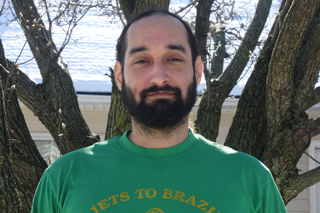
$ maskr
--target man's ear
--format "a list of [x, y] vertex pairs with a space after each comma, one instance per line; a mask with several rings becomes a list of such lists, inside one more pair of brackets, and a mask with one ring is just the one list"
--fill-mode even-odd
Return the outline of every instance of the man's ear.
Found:
[[118, 61], [117, 60], [114, 67], [114, 71], [115, 81], [119, 90], [121, 91], [122, 89], [122, 78], [123, 80], [122, 66], [120, 62]]
[[198, 56], [197, 57], [195, 63], [195, 75], [197, 83], [197, 85], [199, 85], [201, 81], [203, 70], [203, 63], [200, 55]]

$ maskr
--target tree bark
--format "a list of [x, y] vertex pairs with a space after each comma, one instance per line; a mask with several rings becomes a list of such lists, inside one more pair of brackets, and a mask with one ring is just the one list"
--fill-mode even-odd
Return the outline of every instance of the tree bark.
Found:
[[[304, 81], [305, 77], [311, 79], [315, 76], [313, 72], [318, 72], [319, 68], [319, 43], [313, 43], [317, 50], [311, 50], [312, 60], [308, 59], [310, 55], [306, 54], [301, 58], [299, 51], [301, 54], [306, 46], [312, 47], [308, 43], [319, 39], [313, 39], [313, 36], [319, 37], [311, 32], [310, 26], [314, 31], [316, 26], [312, 24], [319, 10], [320, 3], [319, 0], [313, 1], [292, 1], [289, 9], [280, 27], [279, 35], [276, 42], [270, 61], [266, 85], [267, 93], [266, 97], [267, 129], [267, 143], [261, 158], [262, 162], [271, 169], [273, 176], [285, 203], [289, 202], [303, 190], [300, 186], [302, 185], [306, 186], [310, 183], [303, 183], [298, 181], [306, 180], [303, 176], [307, 177], [308, 173], [302, 176], [299, 175], [296, 166], [303, 152], [302, 151], [307, 148], [308, 144], [301, 150], [292, 145], [295, 143], [294, 134], [301, 130], [310, 135], [308, 128], [310, 122], [304, 110], [304, 104], [309, 96], [303, 97], [305, 91], [312, 91], [315, 84], [314, 79], [308, 82]], [[300, 63], [307, 60], [309, 63], [303, 63], [305, 67], [296, 71], [294, 67], [300, 67]], [[320, 175], [319, 173], [312, 178], [319, 179]], [[298, 140], [304, 140], [304, 135]], [[307, 65], [312, 64], [312, 69]], [[305, 89], [300, 89], [301, 85]]]
[[110, 109], [108, 115], [108, 121], [105, 136], [105, 140], [107, 140], [113, 137], [118, 135], [122, 135], [126, 130], [131, 129], [131, 117], [129, 113], [125, 108], [122, 103], [121, 96], [121, 92], [117, 87], [114, 76], [114, 72], [110, 67], [110, 73], [111, 73], [110, 77], [112, 82], [112, 89], [111, 102]]
[[276, 39], [279, 33], [278, 26], [284, 20], [279, 17], [283, 17], [287, 13], [289, 8], [284, 6], [285, 1], [283, 1], [279, 9], [279, 15], [277, 17], [265, 43], [263, 48], [260, 53], [250, 77], [248, 80], [239, 100], [236, 112], [226, 138], [225, 145], [254, 156], [260, 160], [266, 141], [266, 99], [266, 80], [268, 72], [268, 67]]
[[15, 179], [10, 158], [10, 144], [8, 132], [5, 120], [5, 108], [3, 94], [3, 90], [2, 81], [0, 81], [0, 128], [0, 169], [0, 211], [4, 213], [17, 213], [21, 212], [21, 202], [19, 198], [18, 191], [17, 191]]
[[265, 45], [261, 52], [254, 69], [248, 81], [239, 101], [236, 114], [226, 140], [226, 145], [254, 156], [261, 160], [271, 171], [283, 199], [286, 204], [295, 197], [303, 190], [320, 180], [319, 168], [301, 175], [298, 174], [297, 164], [304, 151], [294, 147], [294, 134], [298, 129], [304, 131], [312, 137], [318, 134], [319, 120], [308, 120], [305, 110], [317, 102], [313, 99], [315, 92], [314, 87], [317, 81], [319, 68], [319, 25], [314, 23], [318, 19], [319, 7], [319, 1], [309, 1], [305, 3], [298, 1], [283, 1], [277, 19]]
[[226, 45], [225, 34], [225, 28], [222, 23], [216, 23], [214, 27], [214, 34], [213, 38], [214, 42], [214, 51], [211, 61], [211, 73], [213, 78], [215, 79], [219, 78], [219, 77], [223, 72], [224, 59], [226, 56], [227, 55], [225, 45]]
[[[9, 133], [10, 155], [12, 165], [12, 169], [14, 173], [17, 190], [18, 190], [21, 203], [22, 212], [30, 212], [34, 193], [37, 187], [39, 181], [44, 171], [48, 166], [40, 154], [33, 140], [32, 139], [23, 115], [19, 105], [15, 89], [13, 89], [15, 85], [12, 85], [9, 74], [0, 68], [2, 70], [1, 75], [2, 84], [6, 93], [5, 97], [2, 98], [5, 100], [6, 122]], [[0, 64], [6, 64], [4, 53], [0, 38]]]

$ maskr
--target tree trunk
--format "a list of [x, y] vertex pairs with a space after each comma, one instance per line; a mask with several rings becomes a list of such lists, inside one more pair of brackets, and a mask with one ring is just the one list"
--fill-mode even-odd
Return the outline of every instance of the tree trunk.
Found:
[[10, 157], [10, 144], [8, 132], [5, 120], [5, 105], [3, 99], [3, 90], [2, 81], [0, 81], [0, 128], [0, 169], [0, 212], [7, 213], [21, 213], [21, 201], [20, 201], [12, 168]]
[[[319, 13], [320, 1], [318, 0], [309, 1], [293, 1], [288, 12], [283, 20], [279, 34], [270, 61], [266, 85], [267, 91], [266, 102], [268, 142], [261, 159], [271, 170], [285, 203], [287, 203], [302, 191], [301, 185], [307, 187], [315, 183], [309, 178], [303, 178], [298, 174], [296, 166], [303, 152], [309, 145], [310, 134], [308, 126], [310, 122], [305, 112], [305, 107], [309, 97], [304, 92], [313, 91], [316, 82], [314, 78], [318, 75], [320, 63], [320, 53], [319, 34], [312, 33], [312, 31], [319, 33], [318, 24], [313, 24], [317, 19], [317, 13]], [[304, 56], [299, 55], [306, 46], [312, 49]], [[299, 63], [307, 60], [303, 57], [307, 58], [308, 63], [303, 63], [304, 67], [300, 67]], [[294, 184], [294, 191], [288, 189]], [[320, 171], [317, 176], [320, 180]], [[302, 70], [295, 70], [296, 67]], [[301, 142], [297, 146], [297, 141]], [[299, 184], [298, 180], [302, 181]]]
[[122, 135], [126, 130], [131, 129], [131, 117], [129, 113], [125, 108], [122, 103], [121, 96], [121, 92], [117, 87], [114, 76], [114, 72], [110, 67], [110, 73], [111, 73], [110, 77], [112, 82], [112, 88], [111, 103], [108, 115], [108, 120], [105, 137], [105, 141], [113, 137], [118, 135]]
[[[3, 90], [7, 92], [4, 98], [5, 102], [6, 120], [7, 128], [9, 133], [10, 156], [17, 189], [18, 190], [21, 203], [22, 212], [30, 212], [34, 193], [37, 187], [39, 181], [44, 171], [48, 166], [40, 154], [33, 140], [32, 139], [20, 107], [14, 87], [11, 83], [11, 79], [9, 78], [9, 74], [0, 68], [1, 72], [1, 78], [3, 87]], [[3, 48], [0, 39], [0, 64], [6, 64]]]
[[[248, 81], [239, 101], [236, 114], [226, 140], [226, 145], [238, 150], [251, 154], [261, 160], [271, 171], [284, 201], [286, 204], [306, 188], [314, 184], [320, 180], [320, 168], [316, 169], [301, 175], [298, 174], [297, 164], [303, 152], [308, 146], [308, 137], [315, 136], [311, 132], [316, 130], [320, 124], [318, 120], [308, 120], [305, 111], [314, 104], [320, 102], [314, 98], [317, 93], [314, 87], [317, 81], [320, 67], [320, 46], [319, 42], [320, 26], [315, 22], [319, 17], [319, 1], [309, 1], [305, 3], [298, 1], [283, 1], [277, 19], [265, 45], [261, 52], [254, 69]], [[298, 147], [293, 144], [297, 139], [301, 142]]]

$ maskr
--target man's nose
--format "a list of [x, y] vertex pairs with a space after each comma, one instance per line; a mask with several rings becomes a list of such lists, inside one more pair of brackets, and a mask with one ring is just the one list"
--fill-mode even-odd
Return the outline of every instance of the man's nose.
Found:
[[161, 61], [156, 61], [153, 66], [151, 72], [151, 80], [150, 78], [151, 84], [155, 85], [162, 86], [169, 83], [170, 80], [168, 74], [167, 76], [165, 68]]

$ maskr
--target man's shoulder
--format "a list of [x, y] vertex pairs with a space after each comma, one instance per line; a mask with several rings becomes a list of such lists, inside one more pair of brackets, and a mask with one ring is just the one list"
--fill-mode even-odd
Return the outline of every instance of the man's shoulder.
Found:
[[233, 149], [227, 146], [216, 143], [209, 140], [200, 135], [196, 135], [198, 139], [199, 140], [200, 140], [202, 145], [202, 149], [201, 151], [207, 159], [208, 158], [212, 158], [212, 160], [219, 161], [219, 163], [229, 166], [241, 168], [246, 170], [247, 169], [253, 170], [257, 169], [261, 171], [262, 172], [264, 171], [268, 173], [269, 169], [259, 160], [255, 157], [246, 153], [239, 151]]
[[111, 151], [114, 149], [116, 149], [117, 143], [118, 140], [120, 136], [116, 136], [108, 140], [100, 142], [98, 142], [90, 146], [82, 148], [79, 149], [66, 154], [61, 157], [61, 159], [66, 158], [70, 158], [77, 157], [79, 154], [82, 158], [84, 154], [90, 156], [94, 154], [99, 154], [100, 152], [104, 152], [109, 150]]
[[57, 167], [66, 167], [66, 165], [71, 165], [79, 163], [84, 164], [82, 163], [86, 163], [87, 160], [93, 160], [93, 158], [99, 156], [103, 155], [107, 155], [111, 152], [115, 152], [118, 150], [117, 146], [117, 142], [120, 136], [116, 136], [106, 141], [99, 142], [87, 147], [81, 148], [65, 154], [60, 157], [53, 162], [52, 165], [50, 165], [48, 169], [51, 170], [56, 170]]

